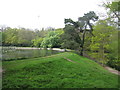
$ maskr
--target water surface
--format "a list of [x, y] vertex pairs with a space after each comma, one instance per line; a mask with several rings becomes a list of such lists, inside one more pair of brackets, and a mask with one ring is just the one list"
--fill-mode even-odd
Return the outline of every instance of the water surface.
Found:
[[60, 53], [60, 51], [52, 50], [38, 49], [17, 49], [13, 48], [3, 47], [2, 50], [2, 60], [15, 60], [20, 59], [31, 58], [42, 57], [51, 55], [55, 54]]

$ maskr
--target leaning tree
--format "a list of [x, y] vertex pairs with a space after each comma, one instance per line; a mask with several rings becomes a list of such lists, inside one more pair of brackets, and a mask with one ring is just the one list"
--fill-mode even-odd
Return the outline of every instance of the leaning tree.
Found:
[[84, 16], [83, 17], [79, 17], [78, 20], [79, 21], [73, 21], [73, 20], [69, 18], [70, 19], [65, 19], [65, 26], [66, 28], [69, 24], [70, 25], [74, 26], [74, 29], [76, 33], [78, 33], [79, 36], [77, 37], [80, 38], [81, 42], [79, 46], [80, 50], [80, 55], [84, 56], [83, 55], [84, 48], [85, 36], [86, 32], [88, 32], [92, 35], [94, 36], [92, 32], [93, 31], [93, 27], [91, 21], [95, 21], [94, 22], [98, 20], [98, 16], [93, 12], [95, 11], [91, 11], [88, 13], [84, 14]]

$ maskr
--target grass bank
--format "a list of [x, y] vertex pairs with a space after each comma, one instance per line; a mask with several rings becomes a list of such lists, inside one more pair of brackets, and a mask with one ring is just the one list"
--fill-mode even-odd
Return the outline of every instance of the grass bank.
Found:
[[[12, 61], [4, 61], [3, 64], [3, 70], [4, 68], [3, 77], [3, 88], [45, 88], [117, 88], [118, 86], [118, 76], [109, 72], [95, 62], [89, 59], [78, 55], [74, 53], [68, 52], [64, 52], [66, 53], [62, 53], [50, 56], [37, 58], [31, 59], [20, 60]], [[71, 60], [74, 62], [71, 62], [65, 59], [66, 58]], [[77, 63], [74, 63], [75, 62]]]

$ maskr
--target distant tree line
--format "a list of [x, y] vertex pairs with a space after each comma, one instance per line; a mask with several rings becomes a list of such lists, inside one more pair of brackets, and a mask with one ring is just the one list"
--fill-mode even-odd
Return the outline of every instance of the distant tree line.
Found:
[[0, 32], [2, 44], [4, 46], [18, 46], [22, 47], [20, 46], [25, 47], [40, 47], [51, 48], [56, 47], [60, 48], [61, 47], [60, 42], [60, 36], [63, 32], [63, 30], [61, 29], [51, 29], [51, 28], [46, 30], [42, 29], [43, 30], [31, 30], [23, 28], [15, 28], [7, 27], [1, 30], [3, 32]]

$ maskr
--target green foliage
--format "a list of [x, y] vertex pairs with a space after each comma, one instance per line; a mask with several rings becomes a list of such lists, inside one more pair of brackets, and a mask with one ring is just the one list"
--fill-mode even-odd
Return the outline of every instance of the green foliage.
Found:
[[43, 40], [41, 44], [41, 47], [47, 48], [48, 46], [49, 48], [56, 47], [60, 47], [60, 42], [61, 44], [60, 39], [60, 35], [64, 32], [60, 29], [59, 31], [59, 29], [55, 31], [50, 31], [47, 35]]
[[[110, 11], [107, 11], [109, 18], [110, 16], [111, 21], [114, 21], [115, 24], [120, 25], [119, 20], [120, 22], [120, 15], [119, 17], [120, 9], [120, 1], [116, 2], [117, 1], [113, 0], [111, 3], [109, 2], [103, 4], [104, 7], [108, 10]], [[117, 19], [116, 20], [116, 18], [117, 18]]]
[[46, 30], [42, 29], [43, 30], [35, 30], [35, 36], [38, 37], [44, 38], [50, 30]]
[[32, 44], [31, 40], [35, 38], [35, 33], [34, 32], [29, 30], [22, 29], [18, 31], [18, 40], [17, 40], [19, 45], [26, 46], [31, 46]]
[[[39, 31], [39, 30], [32, 31], [28, 29], [22, 28], [17, 29], [19, 28], [12, 28], [8, 27], [4, 29], [2, 33], [1, 31], [2, 39], [3, 46], [31, 46], [40, 47], [43, 40], [44, 39], [45, 41], [43, 42], [48, 41], [44, 38], [46, 37], [50, 37], [46, 35], [54, 30], [52, 29], [45, 30], [43, 29]], [[49, 40], [48, 40], [50, 44], [49, 43], [49, 47], [52, 47], [56, 45], [59, 47], [60, 47], [59, 43], [57, 42], [56, 42], [58, 38], [60, 38], [59, 36], [63, 33], [62, 29], [57, 29], [54, 31], [56, 34], [56, 36], [52, 37], [51, 36]], [[55, 40], [55, 44], [54, 42]], [[59, 44], [56, 44], [57, 43]]]
[[62, 48], [75, 49], [79, 49], [80, 43], [81, 43], [81, 39], [79, 37], [78, 33], [76, 33], [75, 28], [73, 25], [66, 25], [64, 29], [62, 30], [64, 30], [64, 34], [60, 37], [63, 37], [61, 38], [63, 42], [62, 44]]
[[12, 29], [13, 28], [7, 28], [3, 33], [3, 37], [4, 41], [3, 45], [4, 43], [9, 45], [13, 44], [14, 45], [18, 44], [17, 39], [18, 41], [18, 30], [16, 28]]
[[43, 38], [38, 38], [40, 37], [37, 38], [32, 40], [33, 46], [40, 47], [41, 44], [43, 40]]
[[[69, 18], [70, 19], [65, 19], [65, 25], [66, 23], [65, 28], [66, 30], [65, 35], [67, 33], [69, 34], [63, 37], [67, 38], [65, 37], [67, 36], [68, 38], [67, 39], [70, 40], [72, 38], [68, 39], [70, 37], [72, 37], [72, 35], [70, 35], [70, 33], [75, 33], [77, 37], [78, 38], [73, 40], [75, 41], [72, 40], [71, 44], [70, 43], [66, 43], [66, 39], [65, 41], [65, 43], [63, 45], [67, 48], [71, 48], [68, 46], [71, 46], [72, 43], [73, 47], [72, 49], [76, 49], [76, 45], [78, 48], [77, 48], [79, 52], [80, 49], [80, 55], [84, 56], [83, 55], [84, 48], [85, 38], [86, 32], [89, 32], [92, 36], [93, 34], [92, 33], [93, 29], [92, 25], [90, 21], [94, 21], [98, 20], [98, 16], [93, 12], [95, 11], [91, 11], [88, 13], [84, 14], [84, 16], [83, 17], [79, 17], [78, 20], [77, 22], [76, 20], [76, 22]], [[76, 40], [79, 40], [80, 43], [76, 43], [79, 41], [76, 42]], [[86, 28], [89, 27], [89, 29]], [[73, 44], [74, 43], [76, 44]]]
[[107, 57], [107, 53], [110, 52], [109, 48], [110, 50], [111, 37], [112, 35], [115, 31], [115, 27], [109, 26], [105, 20], [99, 20], [96, 25], [95, 27], [94, 25], [94, 32], [93, 30], [94, 37], [91, 38], [90, 50], [93, 51], [90, 53], [94, 52], [93, 53], [97, 52], [97, 55], [93, 55], [95, 56], [93, 57], [97, 56], [96, 57], [99, 61], [100, 62], [105, 63], [103, 64], [107, 63], [108, 59], [109, 58], [104, 58]]
[[120, 60], [119, 53], [119, 49], [118, 45], [120, 44], [118, 41], [118, 32], [120, 31], [115, 31], [112, 35], [110, 39], [111, 39], [111, 41], [109, 45], [110, 45], [109, 49], [110, 53], [108, 55], [109, 60], [107, 64], [108, 65], [118, 70], [120, 70]]
[[103, 5], [107, 8], [105, 9], [110, 9], [111, 12], [120, 11], [120, 1], [118, 2], [112, 1], [112, 3], [108, 2], [107, 3], [107, 4], [104, 3]]
[[[91, 38], [87, 37], [85, 39], [85, 49], [86, 51], [89, 55], [91, 57], [94, 59], [95, 59], [102, 63], [110, 66], [118, 70], [120, 70], [120, 59], [118, 55], [119, 53], [119, 47], [118, 49], [119, 41], [118, 37], [119, 27], [118, 27], [120, 23], [119, 24], [120, 19], [119, 15], [120, 11], [120, 1], [117, 2], [114, 0], [111, 2], [109, 2], [103, 3], [103, 8], [104, 6], [107, 10], [107, 15], [109, 16], [103, 20], [99, 20], [96, 25], [95, 25], [93, 29], [95, 30], [93, 31], [94, 37], [89, 37]], [[90, 36], [89, 34], [86, 35]]]
[[[3, 76], [2, 83], [3, 90], [5, 88], [19, 88], [23, 89], [34, 88], [117, 88], [118, 86], [118, 76], [109, 72], [102, 67], [100, 65], [89, 59], [78, 55], [74, 53], [66, 52], [67, 53], [62, 53], [55, 55], [47, 57], [39, 58], [24, 60], [20, 60], [8, 62], [3, 62], [3, 69], [5, 69], [5, 72], [3, 72], [4, 78]], [[70, 62], [63, 58], [64, 57], [65, 57], [72, 60], [77, 63]]]
[[15, 28], [11, 28], [10, 27], [6, 28], [2, 33], [3, 46], [4, 45], [11, 46], [9, 45], [14, 46], [31, 46], [32, 42], [31, 44], [31, 41], [34, 37], [34, 32], [29, 30], [25, 30], [24, 28], [19, 29]]
[[[110, 66], [118, 70], [120, 70], [120, 66], [119, 64], [120, 60], [119, 62], [120, 58], [118, 56], [118, 31], [116, 27], [112, 26], [110, 26], [108, 22], [105, 20], [99, 20], [94, 27], [94, 32], [93, 30], [94, 37], [91, 37], [91, 39], [89, 37], [90, 42], [91, 41], [90, 43], [89, 50], [90, 48], [89, 52], [89, 56], [93, 57], [94, 58], [99, 62], [103, 64], [109, 65]], [[88, 39], [87, 37], [86, 39]]]
[[119, 51], [118, 47], [119, 43], [118, 42], [118, 31], [115, 31], [110, 38], [111, 41], [109, 45], [111, 46], [109, 48], [111, 56], [115, 58], [113, 59], [118, 59], [118, 49]]

